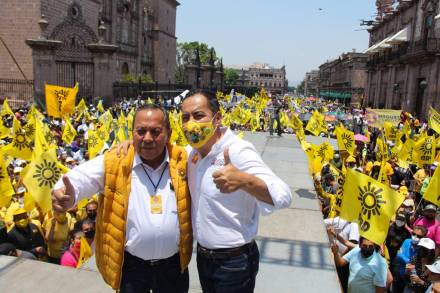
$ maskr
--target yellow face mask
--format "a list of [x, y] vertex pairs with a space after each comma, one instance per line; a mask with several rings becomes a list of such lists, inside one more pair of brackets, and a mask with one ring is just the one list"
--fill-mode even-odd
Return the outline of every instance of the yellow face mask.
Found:
[[213, 126], [212, 120], [208, 122], [198, 122], [190, 121], [185, 124], [182, 129], [187, 140], [190, 145], [195, 148], [200, 148], [214, 135], [216, 127]]
[[29, 222], [29, 221], [28, 217], [27, 219], [22, 219], [14, 222], [16, 227], [20, 229], [24, 229], [28, 226]]

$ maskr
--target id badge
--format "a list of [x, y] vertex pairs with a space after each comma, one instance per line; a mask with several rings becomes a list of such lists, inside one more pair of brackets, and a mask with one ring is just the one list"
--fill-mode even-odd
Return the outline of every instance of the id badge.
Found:
[[151, 213], [154, 214], [162, 214], [162, 202], [161, 195], [153, 195], [155, 196], [150, 196], [150, 201]]

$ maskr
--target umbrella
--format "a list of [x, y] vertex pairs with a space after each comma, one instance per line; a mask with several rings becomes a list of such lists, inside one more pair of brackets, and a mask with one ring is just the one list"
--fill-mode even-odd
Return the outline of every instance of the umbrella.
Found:
[[325, 121], [328, 122], [333, 122], [337, 120], [336, 118], [337, 117], [333, 115], [329, 115], [325, 117]]
[[369, 142], [369, 138], [365, 136], [360, 134], [356, 134], [354, 137], [355, 141], [358, 141], [366, 143]]

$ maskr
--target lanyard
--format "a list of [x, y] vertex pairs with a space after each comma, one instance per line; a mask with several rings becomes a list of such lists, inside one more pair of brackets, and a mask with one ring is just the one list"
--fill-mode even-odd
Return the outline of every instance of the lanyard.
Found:
[[149, 175], [147, 171], [143, 165], [142, 163], [141, 165], [142, 167], [149, 180], [153, 186], [154, 190], [154, 193], [156, 193], [158, 187], [161, 181], [165, 171], [166, 170], [168, 166], [168, 162], [166, 162], [165, 166], [157, 183], [155, 185], [154, 183]]

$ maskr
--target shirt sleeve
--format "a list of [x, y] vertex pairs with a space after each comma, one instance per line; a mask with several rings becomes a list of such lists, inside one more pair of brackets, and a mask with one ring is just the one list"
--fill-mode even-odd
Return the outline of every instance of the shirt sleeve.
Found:
[[386, 287], [387, 273], [387, 265], [385, 260], [382, 256], [378, 255], [376, 255], [378, 258], [378, 264], [377, 269], [374, 275], [373, 280], [374, 285], [378, 287]]
[[234, 144], [229, 147], [229, 152], [231, 163], [239, 169], [239, 170], [255, 176], [264, 181], [267, 187], [275, 206], [257, 200], [258, 205], [262, 214], [268, 214], [277, 209], [286, 208], [290, 206], [292, 199], [292, 195], [289, 186], [278, 177], [273, 172], [263, 161], [258, 153], [250, 143], [244, 142], [241, 144]]
[[348, 240], [351, 241], [356, 241], [356, 243], [359, 243], [359, 236], [360, 238], [358, 224], [354, 222], [353, 221], [350, 225], [349, 235]]
[[360, 251], [359, 245], [358, 247], [357, 245], [356, 247], [352, 249], [347, 253], [343, 256], [343, 259], [347, 261], [348, 262], [350, 262], [354, 256], [355, 257]]
[[[104, 188], [104, 157], [105, 156], [101, 155], [78, 166], [66, 173], [69, 179], [75, 190], [75, 203], [84, 198], [87, 198], [99, 192], [102, 192]], [[64, 188], [64, 184], [61, 177], [55, 185], [54, 189]]]

